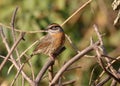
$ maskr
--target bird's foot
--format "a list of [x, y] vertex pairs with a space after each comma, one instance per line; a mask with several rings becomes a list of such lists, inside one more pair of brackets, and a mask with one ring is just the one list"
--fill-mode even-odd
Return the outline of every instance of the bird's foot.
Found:
[[54, 55], [49, 55], [50, 59], [53, 61], [55, 61], [55, 59]]

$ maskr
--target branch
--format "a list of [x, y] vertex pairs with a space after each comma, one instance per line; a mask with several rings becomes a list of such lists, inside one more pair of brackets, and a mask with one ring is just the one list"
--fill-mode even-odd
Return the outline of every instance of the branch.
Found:
[[[15, 27], [15, 19], [17, 14], [18, 8], [19, 7], [16, 7], [11, 20], [11, 24], [10, 24], [12, 28], [12, 32], [13, 42], [14, 44], [16, 42], [16, 38]], [[17, 57], [18, 58], [19, 58], [19, 54], [18, 49], [16, 46], [15, 50]], [[19, 59], [18, 64], [21, 65], [21, 61]], [[23, 36], [22, 39], [24, 40]], [[11, 67], [10, 66], [10, 68], [11, 68]], [[8, 70], [8, 72], [9, 72], [9, 71]]]
[[[110, 70], [112, 71], [112, 73], [108, 71], [104, 66], [103, 62], [102, 62], [102, 58], [101, 58], [103, 56], [100, 54], [97, 46], [95, 47], [96, 53], [97, 53], [97, 57], [98, 57], [99, 63], [100, 65], [103, 69], [108, 75], [112, 76], [113, 78], [119, 82], [119, 79], [117, 79], [116, 70], [112, 66], [110, 66]], [[100, 42], [101, 48], [100, 49], [104, 55], [107, 55], [105, 47], [104, 47], [103, 40], [102, 40], [102, 36], [99, 31], [97, 25], [94, 24], [93, 28], [94, 27], [94, 29], [96, 33]], [[108, 65], [110, 65], [109, 61], [110, 62], [110, 59], [107, 58], [104, 59], [106, 60]], [[114, 73], [112, 74], [112, 73]]]
[[80, 52], [78, 48], [74, 45], [69, 36], [66, 34], [65, 36], [68, 40], [73, 49], [78, 53]]
[[19, 70], [18, 70], [16, 75], [10, 86], [14, 86], [14, 84], [19, 75], [21, 71], [24, 66], [24, 64], [22, 64]]
[[53, 78], [53, 73], [54, 75], [53, 71], [53, 67], [54, 63], [50, 65], [48, 69], [48, 71], [49, 83], [50, 84]]
[[11, 21], [11, 25], [13, 30], [14, 30], [15, 20], [15, 19], [17, 12], [18, 8], [17, 6], [13, 14]]
[[35, 80], [36, 85], [38, 85], [38, 82], [41, 81], [42, 78], [45, 73], [49, 67], [49, 66], [53, 64], [55, 62], [53, 60], [49, 58], [48, 60], [44, 65], [38, 74]]
[[[7, 57], [5, 57], [1, 55], [0, 54], [0, 58], [6, 59], [5, 58]], [[12, 62], [11, 59], [7, 59], [11, 62]]]
[[96, 45], [94, 48], [96, 52], [99, 62], [99, 64], [104, 71], [110, 76], [120, 83], [120, 78], [119, 78], [115, 76], [109, 71], [108, 71], [104, 65], [104, 64], [101, 58], [102, 58], [100, 53], [99, 52], [98, 47]]
[[[39, 81], [41, 81], [42, 78], [45, 73], [50, 66], [54, 64], [54, 60], [53, 60], [49, 58], [48, 60], [42, 68], [38, 74], [35, 80], [35, 86], [37, 86]], [[63, 52], [63, 51], [67, 48], [63, 47], [53, 55], [56, 57]], [[53, 73], [50, 75], [51, 77], [50, 81], [53, 77]]]
[[109, 75], [108, 77], [103, 80], [104, 81], [99, 82], [96, 86], [103, 86], [106, 82], [110, 80], [111, 78]]
[[[32, 63], [30, 62], [32, 61], [27, 61], [29, 66], [30, 66], [30, 68], [32, 75], [32, 80], [36, 79], [35, 78], [33, 67]], [[29, 57], [29, 56], [25, 54], [24, 56], [26, 57], [26, 61]]]
[[95, 43], [96, 44], [91, 45], [83, 50], [79, 53], [76, 55], [71, 59], [67, 62], [65, 64], [59, 71], [55, 76], [52, 81], [51, 84], [51, 86], [55, 86], [54, 85], [58, 80], [59, 78], [68, 68], [70, 66], [81, 58], [87, 53], [93, 50], [95, 45], [96, 46], [97, 46], [101, 43], [99, 41]]
[[75, 80], [72, 80], [62, 83], [62, 86], [71, 85], [75, 83], [77, 81]]
[[74, 16], [85, 7], [93, 0], [88, 0], [87, 2], [80, 7], [69, 17], [60, 25], [62, 26], [66, 23]]
[[[5, 35], [1, 26], [0, 27], [0, 32], [3, 42], [4, 43], [6, 48], [8, 52], [10, 52], [10, 48], [7, 42], [6, 36]], [[10, 58], [12, 62], [18, 71], [20, 69], [19, 66], [16, 61], [13, 57], [11, 53]], [[21, 72], [25, 79], [32, 85], [34, 85], [33, 81], [21, 70]]]
[[102, 50], [103, 54], [106, 55], [107, 53], [104, 46], [102, 36], [100, 33], [96, 24], [93, 25], [93, 26], [96, 33], [100, 42], [100, 43]]
[[0, 66], [0, 71], [1, 71], [7, 61], [14, 50], [22, 39], [25, 34], [26, 33], [21, 33], [19, 36], [19, 37], [15, 43], [13, 45], [10, 51], [7, 55], [5, 59], [3, 61]]
[[[21, 32], [25, 32], [27, 34], [34, 34], [38, 33], [45, 32], [44, 30], [32, 31], [26, 31], [20, 30], [16, 28], [14, 28], [15, 31], [21, 33]], [[1, 23], [0, 22], [0, 26], [6, 27], [8, 29], [12, 30], [12, 27], [7, 25], [5, 25]]]
[[[17, 61], [21, 59], [24, 54], [25, 56], [25, 53], [37, 43], [38, 43], [39, 40], [36, 41], [32, 44], [20, 54], [20, 56], [15, 60]], [[12, 64], [8, 70], [8, 75], [9, 73], [13, 67], [15, 65]], [[29, 59], [30, 59], [30, 58], [29, 57]]]
[[[107, 69], [115, 62], [117, 62], [115, 61], [119, 59], [120, 59], [120, 57], [119, 55], [116, 59], [116, 60], [110, 61], [110, 63], [111, 64], [107, 65], [106, 69]], [[102, 76], [105, 72], [106, 71], [102, 71], [102, 72], [95, 81], [95, 82], [99, 81], [100, 77], [102, 77]]]

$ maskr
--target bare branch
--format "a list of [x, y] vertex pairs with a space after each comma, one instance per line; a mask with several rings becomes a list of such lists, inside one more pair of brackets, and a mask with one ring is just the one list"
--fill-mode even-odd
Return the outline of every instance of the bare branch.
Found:
[[65, 35], [73, 49], [78, 53], [81, 52], [79, 50], [73, 43], [69, 36], [67, 34]]
[[0, 71], [1, 71], [7, 61], [12, 53], [19, 43], [25, 34], [26, 33], [21, 33], [19, 36], [19, 37], [15, 43], [13, 45], [10, 51], [7, 55], [5, 59], [3, 61], [0, 66]]
[[[24, 54], [25, 56], [25, 53], [37, 43], [38, 43], [39, 40], [36, 41], [32, 44], [20, 54], [21, 55], [17, 58], [16, 62], [17, 61], [21, 59]], [[13, 67], [13, 64], [12, 64], [9, 69], [8, 71], [8, 75], [9, 73]], [[29, 57], [29, 59], [30, 59], [30, 58]]]
[[[102, 66], [100, 67], [104, 67], [103, 68], [106, 72], [112, 76], [111, 74], [113, 73], [113, 76], [114, 78], [117, 77], [116, 72], [116, 70], [111, 66], [110, 66], [110, 70], [113, 72], [111, 73], [108, 71], [107, 70], [102, 63], [102, 59], [99, 57], [103, 57], [99, 54], [98, 48], [97, 50], [97, 47], [95, 48], [97, 55], [100, 55], [98, 56], [99, 64]], [[102, 38], [102, 36], [98, 30], [97, 24], [96, 26], [94, 23], [94, 29], [97, 35], [100, 42], [101, 48], [100, 47], [101, 50], [104, 55], [107, 55], [107, 53], [104, 46]], [[107, 62], [108, 65], [110, 65], [110, 63], [109, 64], [110, 60], [111, 59], [105, 58]], [[115, 77], [114, 77], [114, 76], [115, 76]]]
[[[114, 58], [107, 55], [100, 55], [103, 57], [108, 58], [112, 60], [119, 61], [119, 59]], [[109, 63], [110, 63], [110, 62], [109, 61]]]
[[14, 29], [15, 22], [15, 18], [17, 13], [18, 7], [16, 7], [12, 17], [11, 22], [12, 29]]
[[[30, 61], [31, 60], [27, 61], [30, 67], [32, 75], [32, 78], [34, 81], [35, 77], [32, 64]], [[27, 60], [29, 58], [29, 56], [25, 54], [24, 56], [25, 56]]]
[[77, 69], [82, 67], [78, 65], [79, 66], [72, 67], [67, 69], [66, 72], [72, 70]]
[[108, 77], [104, 79], [96, 85], [94, 86], [103, 86], [106, 82], [110, 80], [111, 78], [109, 75]]
[[[38, 85], [38, 82], [41, 81], [42, 78], [45, 73], [50, 66], [54, 64], [54, 60], [53, 60], [49, 58], [48, 60], [42, 68], [38, 74], [35, 80], [35, 85]], [[65, 47], [62, 47], [59, 51], [54, 54], [55, 58], [56, 57], [65, 50]], [[53, 71], [50, 75], [51, 79], [50, 77], [50, 81], [53, 77]], [[52, 68], [52, 70], [53, 70], [53, 69]]]
[[51, 65], [55, 62], [53, 60], [49, 58], [48, 60], [44, 65], [38, 74], [35, 80], [36, 85], [38, 85], [38, 82], [41, 81], [42, 78], [45, 72], [46, 72], [50, 65]]
[[53, 78], [53, 73], [54, 75], [53, 70], [53, 65], [55, 64], [51, 64], [48, 69], [48, 71], [49, 83], [50, 84]]
[[115, 76], [109, 71], [108, 71], [104, 65], [104, 64], [101, 58], [102, 58], [100, 53], [99, 52], [98, 47], [96, 45], [94, 48], [96, 52], [99, 62], [99, 64], [104, 71], [110, 76], [120, 83], [120, 78], [119, 78]]
[[[44, 30], [32, 31], [25, 31], [14, 28], [16, 29], [13, 29], [17, 32], [22, 33], [20, 32], [25, 32], [27, 34], [33, 34], [37, 33], [46, 32]], [[5, 25], [1, 23], [0, 22], [0, 26], [6, 27], [8, 29], [12, 30], [12, 27], [11, 26]]]
[[[115, 60], [112, 61], [111, 60], [109, 65], [107, 65], [106, 69], [107, 69], [115, 62], [117, 61]], [[100, 78], [101, 76], [102, 78], [102, 75], [106, 72], [104, 71], [99, 75], [98, 79], [95, 80], [96, 83]], [[116, 59], [118, 59], [116, 60], [120, 59], [120, 57], [119, 55]]]
[[75, 83], [77, 81], [75, 80], [72, 80], [62, 83], [62, 86], [71, 85]]
[[117, 86], [117, 81], [113, 79], [111, 85], [112, 86]]
[[10, 51], [9, 46], [7, 42], [7, 39], [3, 31], [3, 29], [1, 25], [0, 28], [0, 34], [2, 38], [2, 40], [5, 45], [8, 52]]
[[[102, 86], [108, 81], [111, 79], [111, 76], [109, 76], [107, 77], [96, 85], [97, 86]], [[116, 80], [113, 79], [112, 84], [111, 82], [111, 86], [116, 86], [116, 82], [117, 84]], [[119, 74], [119, 69], [118, 72]]]
[[17, 73], [10, 86], [14, 86], [14, 84], [20, 73], [24, 65], [23, 63], [20, 68], [17, 72]]
[[92, 70], [90, 75], [89, 86], [91, 86], [93, 74], [96, 67], [96, 65]]
[[100, 42], [101, 47], [103, 51], [102, 51], [105, 56], [107, 54], [105, 49], [104, 46], [102, 38], [102, 36], [99, 31], [97, 25], [94, 24], [93, 26], [96, 33]]
[[[14, 44], [16, 41], [16, 37], [15, 28], [14, 30], [15, 26], [15, 20], [17, 13], [18, 7], [16, 7], [11, 20], [12, 33], [13, 40]], [[15, 50], [17, 57], [18, 58], [19, 58], [19, 54], [18, 49], [16, 46]], [[18, 64], [21, 65], [21, 61], [19, 59]], [[24, 40], [24, 37], [21, 38]], [[11, 68], [11, 67], [10, 66], [10, 68]], [[9, 71], [8, 70], [8, 72], [9, 72]]]
[[[0, 57], [4, 59], [7, 58], [1, 55], [0, 56]], [[11, 59], [7, 59], [11, 62], [12, 62]]]
[[[6, 37], [1, 26], [0, 27], [0, 32], [1, 36], [6, 48], [7, 48], [7, 51], [10, 52], [10, 49], [6, 39]], [[19, 70], [19, 66], [16, 61], [13, 57], [11, 53], [10, 57], [12, 62], [17, 69], [18, 70]], [[27, 81], [32, 85], [34, 84], [32, 80], [31, 82], [31, 80], [22, 70], [21, 72], [22, 74]]]
[[87, 2], [80, 7], [69, 17], [60, 25], [62, 26], [66, 23], [74, 16], [85, 7], [93, 0], [88, 0]]
[[[65, 72], [76, 69], [80, 68], [82, 67], [78, 65], [78, 66], [68, 68]], [[46, 75], [42, 78], [46, 78], [48, 76]], [[54, 73], [54, 74], [55, 75], [57, 72]]]
[[52, 86], [57, 82], [59, 78], [70, 66], [71, 65], [77, 61], [81, 58], [86, 54], [94, 49], [94, 46], [97, 46], [101, 43], [99, 41], [94, 44], [86, 48], [76, 55], [71, 59], [67, 62], [66, 62], [64, 66], [63, 64], [63, 66], [55, 76], [52, 81], [51, 84], [51, 86]]

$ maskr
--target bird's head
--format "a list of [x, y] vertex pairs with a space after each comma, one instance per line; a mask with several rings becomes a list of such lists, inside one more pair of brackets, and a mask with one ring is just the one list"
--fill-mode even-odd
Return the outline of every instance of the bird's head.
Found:
[[59, 24], [54, 23], [49, 25], [48, 26], [47, 28], [46, 31], [47, 32], [50, 34], [59, 33], [60, 32], [64, 32], [62, 28]]

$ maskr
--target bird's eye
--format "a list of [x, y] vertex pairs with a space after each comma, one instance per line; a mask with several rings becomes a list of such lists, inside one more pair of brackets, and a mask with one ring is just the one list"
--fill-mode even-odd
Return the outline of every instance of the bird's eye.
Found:
[[59, 27], [57, 26], [55, 26], [50, 29], [54, 30], [58, 30]]

